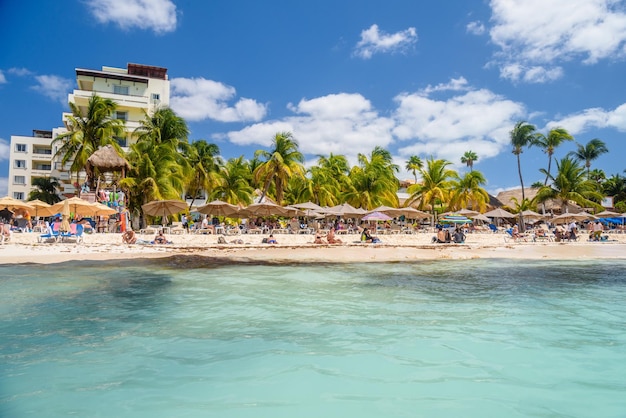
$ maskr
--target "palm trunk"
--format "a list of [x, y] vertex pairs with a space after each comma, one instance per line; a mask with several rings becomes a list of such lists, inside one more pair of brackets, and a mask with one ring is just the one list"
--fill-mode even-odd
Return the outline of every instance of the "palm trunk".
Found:
[[[521, 169], [521, 165], [519, 155], [518, 153], [517, 157], [518, 173], [520, 178], [522, 199], [522, 203], [523, 203], [525, 199], [525, 195], [523, 179]], [[521, 232], [525, 232], [525, 227], [523, 217], [521, 212], [520, 210], [519, 218], [520, 226], [520, 230]]]

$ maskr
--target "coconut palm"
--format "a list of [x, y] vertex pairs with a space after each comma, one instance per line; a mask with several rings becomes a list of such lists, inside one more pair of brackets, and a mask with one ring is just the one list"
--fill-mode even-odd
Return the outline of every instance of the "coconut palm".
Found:
[[38, 199], [51, 205], [61, 201], [58, 191], [60, 186], [59, 180], [55, 177], [34, 177], [32, 180], [32, 185], [36, 189], [31, 190], [28, 196], [28, 201]]
[[267, 194], [272, 184], [275, 188], [275, 199], [278, 204], [282, 203], [286, 186], [290, 177], [295, 176], [304, 176], [305, 170], [303, 164], [304, 158], [298, 149], [298, 143], [290, 132], [282, 132], [276, 134], [272, 140], [273, 148], [269, 151], [263, 150], [259, 150], [254, 154], [265, 159], [257, 168], [254, 173], [254, 179], [264, 185], [260, 199], [262, 201]]
[[[53, 140], [52, 145], [61, 144], [54, 156], [55, 158], [59, 156], [64, 167], [71, 160], [70, 173], [76, 173], [76, 182], [79, 182], [79, 173], [85, 169], [89, 157], [102, 146], [112, 145], [121, 156], [122, 151], [116, 139], [124, 134], [124, 120], [111, 119], [117, 107], [114, 101], [94, 94], [89, 100], [85, 112], [79, 106], [72, 102], [69, 103], [71, 113], [66, 120], [67, 132], [60, 134]], [[87, 177], [88, 185], [93, 186], [93, 178]]]
[[470, 208], [477, 211], [484, 212], [489, 201], [489, 196], [486, 190], [482, 186], [487, 183], [484, 175], [478, 171], [471, 171], [460, 177], [456, 177], [451, 183], [450, 205], [452, 209]]
[[551, 171], [551, 167], [552, 159], [555, 149], [565, 141], [571, 141], [574, 139], [565, 128], [553, 128], [545, 135], [538, 133], [531, 145], [538, 145], [548, 156], [548, 163], [547, 174], [543, 184], [546, 185]]
[[[521, 188], [522, 200], [525, 199], [525, 192], [521, 168], [520, 155], [523, 151], [524, 147], [530, 146], [536, 139], [536, 128], [535, 126], [524, 121], [518, 121], [510, 133], [510, 138], [513, 149], [513, 154], [516, 155], [518, 172], [520, 180]], [[520, 215], [520, 220], [521, 231], [525, 230], [524, 221]]]
[[569, 153], [568, 155], [574, 157], [580, 161], [584, 161], [587, 170], [587, 174], [589, 177], [590, 171], [591, 162], [597, 159], [601, 154], [608, 153], [608, 149], [603, 141], [597, 138], [594, 138], [584, 145], [580, 144], [577, 144], [577, 150]]
[[453, 170], [446, 168], [452, 163], [446, 160], [432, 158], [426, 161], [426, 167], [420, 170], [422, 182], [411, 186], [407, 190], [410, 196], [407, 202], [407, 206], [417, 203], [419, 208], [423, 210], [429, 206], [432, 211], [434, 220], [436, 215], [436, 203], [447, 203], [453, 184], [453, 180], [458, 177], [457, 173]]
[[605, 195], [613, 197], [614, 207], [617, 203], [626, 201], [626, 177], [622, 176], [618, 174], [614, 174], [603, 182], [602, 185], [603, 191]]
[[190, 172], [187, 181], [186, 193], [192, 197], [190, 207], [194, 205], [195, 198], [200, 192], [209, 190], [217, 183], [217, 173], [221, 164], [221, 159], [219, 156], [219, 147], [214, 144], [210, 144], [204, 140], [199, 140], [191, 143], [184, 153], [190, 165]]
[[417, 172], [423, 168], [423, 162], [419, 156], [413, 155], [411, 156], [410, 156], [406, 163], [405, 167], [407, 171], [409, 171], [413, 173], [415, 179], [415, 183], [417, 183]]
[[253, 201], [253, 194], [254, 190], [249, 181], [252, 176], [248, 164], [244, 159], [242, 155], [241, 157], [229, 159], [224, 165], [219, 168], [217, 175], [216, 182], [209, 195], [210, 200], [218, 199], [236, 205], [250, 205]]
[[461, 158], [461, 162], [471, 169], [469, 170], [473, 172], [473, 166], [474, 162], [478, 160], [478, 155], [474, 152], [470, 150], [470, 151], [465, 152], [463, 156]]
[[340, 180], [329, 171], [319, 166], [313, 166], [308, 171], [306, 177], [292, 177], [289, 182], [289, 187], [291, 198], [287, 199], [292, 203], [311, 201], [321, 206], [334, 206], [340, 203], [339, 198], [342, 189]]
[[383, 205], [398, 207], [398, 201], [397, 192], [399, 183], [395, 175], [399, 170], [398, 166], [393, 164], [390, 152], [377, 145], [369, 156], [362, 154], [358, 154], [358, 158], [359, 164], [351, 169], [349, 177], [350, 181], [349, 188], [344, 194], [345, 200], [353, 206], [368, 209], [372, 209], [378, 206]]
[[[568, 201], [573, 201], [584, 207], [590, 207], [601, 208], [598, 202], [602, 200], [603, 194], [598, 192], [595, 184], [587, 178], [584, 167], [580, 166], [579, 162], [569, 157], [565, 157], [557, 162], [557, 171], [556, 176], [548, 175], [552, 184], [543, 187], [538, 191], [535, 198], [539, 204], [551, 199], [560, 202], [562, 213], [566, 213]], [[541, 169], [544, 174], [547, 174], [547, 170]]]

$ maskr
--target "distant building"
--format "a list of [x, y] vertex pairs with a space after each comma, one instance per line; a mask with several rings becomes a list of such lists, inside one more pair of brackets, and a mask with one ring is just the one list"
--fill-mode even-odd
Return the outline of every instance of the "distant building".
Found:
[[[170, 94], [170, 85], [166, 68], [135, 64], [128, 64], [126, 69], [103, 66], [101, 70], [76, 69], [77, 88], [68, 96], [68, 102], [74, 103], [85, 111], [91, 96], [95, 94], [114, 100], [117, 104], [117, 112], [111, 117], [125, 121], [126, 131], [124, 135], [116, 139], [123, 148], [127, 147], [136, 140], [133, 133], [147, 114], [152, 114], [158, 107], [169, 106]], [[17, 199], [26, 200], [30, 191], [33, 178], [52, 176], [58, 178], [62, 184], [61, 193], [68, 195], [76, 193], [75, 181], [76, 177], [71, 178], [69, 171], [70, 162], [63, 167], [59, 158], [53, 158], [60, 145], [52, 146], [52, 141], [59, 135], [68, 131], [65, 127], [60, 127], [47, 131], [35, 130], [32, 137], [24, 136], [11, 136], [8, 194]], [[72, 113], [63, 113], [62, 117], [64, 124]], [[79, 183], [83, 182], [85, 177], [83, 172], [79, 177]]]

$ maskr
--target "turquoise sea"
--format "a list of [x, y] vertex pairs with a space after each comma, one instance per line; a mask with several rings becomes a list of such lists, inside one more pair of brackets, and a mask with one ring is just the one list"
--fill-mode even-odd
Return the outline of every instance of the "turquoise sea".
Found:
[[190, 256], [156, 261], [67, 263], [44, 266], [28, 265], [0, 266], [0, 417], [411, 417], [626, 417], [626, 261], [589, 261], [451, 260], [414, 263], [349, 264], [235, 265]]

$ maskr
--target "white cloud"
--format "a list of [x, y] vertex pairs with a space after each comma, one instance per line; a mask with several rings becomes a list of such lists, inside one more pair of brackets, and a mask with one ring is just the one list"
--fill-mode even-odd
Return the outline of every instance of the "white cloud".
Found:
[[10, 68], [7, 72], [14, 75], [21, 76], [28, 76], [33, 74], [32, 71], [29, 70], [25, 68], [20, 68], [12, 67], [14, 68]]
[[34, 90], [53, 100], [58, 101], [64, 104], [67, 104], [68, 94], [72, 87], [73, 83], [71, 80], [66, 79], [53, 75], [42, 75], [34, 77], [38, 84], [31, 87]]
[[562, 69], [557, 64], [579, 59], [589, 65], [603, 59], [623, 58], [625, 54], [626, 36], [626, 15], [623, 11], [623, 1], [609, 0], [530, 0], [519, 1], [501, 0], [491, 0], [492, 16], [491, 20], [494, 24], [490, 31], [491, 41], [501, 49], [496, 56], [496, 63], [504, 69], [500, 72], [504, 78], [528, 82], [544, 82], [553, 80], [562, 76]]
[[7, 82], [3, 72], [0, 69], [0, 84], [5, 84]]
[[10, 155], [10, 146], [9, 142], [2, 138], [0, 138], [0, 161], [4, 160], [8, 160]]
[[420, 92], [411, 94], [405, 93], [399, 95], [394, 99], [398, 104], [395, 117], [397, 124], [393, 132], [397, 138], [410, 144], [399, 150], [400, 155], [407, 156], [415, 154], [433, 156], [437, 158], [445, 158], [451, 161], [456, 161], [462, 153], [470, 149], [478, 153], [483, 159], [498, 155], [509, 142], [509, 131], [516, 121], [525, 114], [523, 105], [504, 98], [490, 91], [482, 89], [480, 90], [471, 90], [461, 95], [457, 95], [444, 100], [438, 100], [425, 96]]
[[460, 77], [456, 79], [452, 79], [446, 83], [441, 83], [435, 86], [430, 85], [420, 91], [419, 94], [427, 96], [434, 92], [451, 91], [462, 91], [469, 90], [470, 88], [467, 81], [464, 77]]
[[136, 28], [152, 30], [157, 33], [173, 32], [177, 26], [176, 5], [170, 0], [89, 0], [87, 4], [93, 14], [99, 22], [104, 23], [112, 22], [124, 29]]
[[175, 78], [170, 81], [172, 96], [170, 100], [170, 106], [181, 116], [192, 121], [198, 121], [206, 119], [210, 119], [222, 122], [233, 122], [258, 121], [264, 118], [267, 112], [266, 105], [259, 103], [252, 99], [242, 98], [232, 105], [227, 104], [237, 96], [235, 88], [216, 81], [199, 78]]
[[391, 34], [387, 34], [379, 30], [378, 25], [374, 24], [371, 27], [361, 32], [361, 39], [357, 44], [355, 48], [354, 54], [362, 58], [367, 59], [371, 58], [376, 53], [391, 53], [404, 52], [414, 45], [417, 41], [418, 37], [415, 28], [411, 27], [405, 30]]
[[612, 128], [622, 132], [626, 132], [626, 104], [622, 104], [613, 110], [608, 111], [601, 108], [590, 108], [564, 117], [546, 124], [546, 131], [555, 127], [563, 127], [569, 131], [572, 135], [576, 135], [592, 129], [597, 129]]
[[292, 132], [299, 143], [299, 150], [305, 154], [320, 155], [326, 155], [330, 153], [341, 154], [349, 158], [359, 153], [369, 153], [377, 145], [388, 147], [393, 141], [391, 131], [395, 123], [390, 119], [379, 116], [369, 101], [359, 94], [339, 93], [307, 100], [303, 99], [296, 105], [291, 104], [287, 107], [295, 114], [278, 121], [273, 121], [256, 124], [239, 131], [234, 131], [227, 134], [230, 141], [239, 145], [247, 145], [258, 144], [264, 146], [269, 146], [276, 132], [287, 131]]
[[480, 35], [484, 34], [486, 30], [485, 26], [482, 22], [478, 21], [474, 21], [469, 23], [466, 27], [466, 31], [469, 33], [476, 35]]

